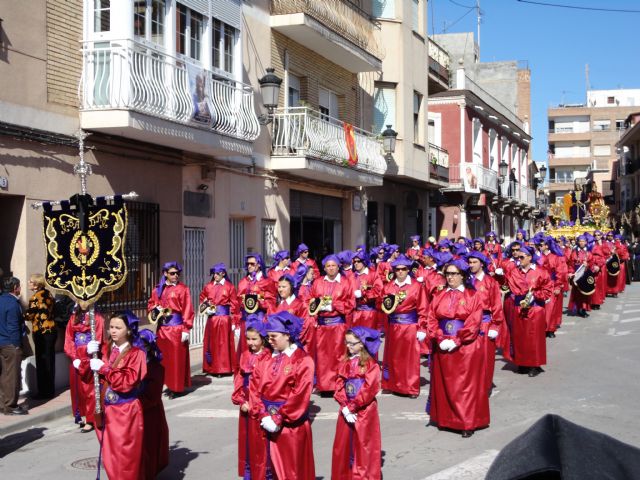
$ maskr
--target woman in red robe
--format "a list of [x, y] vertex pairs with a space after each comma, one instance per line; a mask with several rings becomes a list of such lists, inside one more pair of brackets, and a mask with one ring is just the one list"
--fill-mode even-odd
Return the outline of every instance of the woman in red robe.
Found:
[[[287, 274], [280, 279], [278, 283], [278, 303], [275, 312], [287, 311], [300, 318], [303, 319], [303, 323], [299, 339], [306, 353], [315, 359], [315, 338], [316, 322], [314, 318], [308, 314], [308, 303], [304, 301], [296, 295], [298, 281], [292, 276]], [[298, 267], [303, 268], [307, 269], [307, 267]]]
[[278, 281], [283, 275], [287, 274], [291, 274], [293, 271], [290, 265], [290, 254], [288, 250], [282, 250], [275, 253], [274, 258], [274, 263], [272, 267], [268, 270], [267, 275], [276, 285]]
[[568, 270], [564, 255], [557, 245], [554, 238], [550, 236], [546, 236], [540, 240], [540, 249], [541, 253], [540, 258], [539, 265], [546, 270], [550, 277], [552, 284], [552, 294], [549, 300], [545, 305], [546, 338], [555, 338], [555, 332], [560, 325], [562, 320], [563, 289], [568, 274]]
[[485, 234], [486, 242], [484, 248], [484, 254], [489, 258], [490, 262], [497, 264], [502, 258], [502, 249], [501, 245], [497, 241], [497, 236], [495, 232], [491, 231]]
[[630, 255], [627, 247], [624, 242], [622, 235], [615, 235], [614, 248], [614, 252], [611, 252], [617, 254], [619, 261], [620, 269], [617, 276], [608, 275], [607, 288], [607, 295], [611, 295], [615, 297], [624, 291], [626, 285], [627, 269], [627, 263], [630, 259]]
[[161, 319], [158, 323], [156, 333], [158, 346], [163, 354], [163, 365], [165, 369], [165, 383], [167, 387], [166, 394], [168, 398], [173, 398], [183, 392], [186, 388], [191, 386], [190, 358], [189, 353], [189, 333], [193, 325], [194, 312], [189, 288], [184, 284], [179, 282], [179, 277], [182, 271], [182, 266], [176, 262], [168, 262], [163, 265], [163, 276], [148, 302], [147, 309], [149, 313], [155, 309], [169, 309], [170, 315]]
[[351, 326], [362, 326], [374, 329], [378, 327], [379, 323], [379, 314], [376, 308], [376, 303], [382, 291], [383, 284], [375, 271], [369, 268], [369, 260], [364, 252], [359, 252], [353, 258], [353, 272], [352, 281], [354, 294], [356, 298], [356, 305], [351, 322]]
[[533, 247], [523, 246], [518, 253], [513, 255], [519, 262], [518, 266], [507, 272], [506, 279], [513, 302], [512, 321], [512, 341], [514, 352], [513, 361], [518, 367], [519, 373], [526, 373], [533, 378], [543, 371], [540, 367], [546, 363], [546, 324], [544, 306], [546, 301], [551, 297], [553, 287], [549, 275], [545, 269], [537, 266], [533, 261], [535, 254]]
[[[417, 398], [420, 390], [420, 343], [425, 341], [427, 334], [426, 316], [427, 312], [427, 297], [424, 285], [408, 275], [413, 262], [402, 255], [392, 263], [395, 278], [384, 287], [381, 307], [389, 312], [383, 359], [382, 382], [382, 388], [399, 394]], [[385, 304], [385, 297], [397, 299], [397, 307], [389, 309]]]
[[[89, 313], [82, 310], [77, 305], [66, 326], [64, 346], [64, 352], [70, 360], [69, 371], [69, 378], [72, 414], [75, 418], [75, 422], [81, 426], [83, 434], [94, 429], [95, 418], [94, 414], [95, 408], [95, 395], [93, 378], [83, 378], [78, 371], [81, 361], [90, 359], [90, 355], [87, 351], [88, 345], [92, 340]], [[93, 351], [106, 350], [104, 339], [105, 324], [103, 316], [95, 311], [95, 337], [96, 346]], [[81, 421], [84, 415], [85, 421]]]
[[271, 358], [257, 364], [254, 369], [249, 388], [249, 398], [250, 416], [260, 422], [267, 453], [266, 471], [252, 472], [252, 478], [260, 479], [269, 478], [305, 480], [315, 480], [315, 471], [311, 425], [308, 417], [311, 392], [313, 387], [313, 361], [297, 343], [302, 324], [302, 320], [286, 311], [269, 315], [266, 328], [273, 351]]
[[376, 396], [380, 390], [380, 369], [375, 359], [381, 342], [380, 334], [377, 330], [356, 325], [345, 334], [346, 356], [339, 368], [334, 397], [340, 407], [333, 446], [332, 463], [332, 480], [381, 480], [381, 434]]
[[292, 271], [296, 271], [300, 265], [304, 265], [310, 268], [314, 271], [314, 278], [318, 278], [320, 275], [320, 271], [314, 259], [309, 257], [310, 252], [309, 248], [306, 244], [302, 243], [298, 245], [295, 254], [295, 260], [291, 263], [290, 267]]
[[82, 362], [88, 363], [91, 370], [98, 372], [104, 381], [104, 428], [95, 430], [101, 445], [101, 457], [109, 479], [128, 480], [139, 480], [142, 469], [144, 425], [142, 404], [139, 398], [142, 392], [144, 380], [147, 374], [146, 355], [144, 351], [131, 345], [137, 335], [138, 320], [132, 313], [122, 313], [111, 318], [109, 324], [109, 333], [112, 343], [108, 350], [106, 361], [97, 358]]
[[[239, 325], [239, 339], [237, 351], [238, 358], [247, 349], [245, 333], [245, 321], [248, 315], [252, 313], [256, 314], [264, 321], [266, 315], [275, 311], [277, 294], [274, 282], [265, 275], [265, 266], [261, 254], [250, 254], [245, 257], [245, 267], [248, 274], [239, 281], [237, 292], [239, 301], [239, 307], [241, 314]], [[247, 298], [257, 302], [256, 309], [247, 310], [248, 306]]]
[[211, 266], [210, 273], [213, 277], [211, 281], [204, 286], [199, 297], [199, 303], [208, 317], [204, 332], [203, 345], [203, 372], [218, 375], [233, 373], [237, 367], [237, 357], [235, 352], [234, 325], [233, 319], [237, 317], [239, 310], [237, 293], [235, 287], [227, 278], [226, 266], [223, 262]]
[[334, 255], [329, 255], [323, 259], [323, 265], [326, 275], [314, 281], [311, 296], [321, 302], [316, 317], [317, 326], [316, 333], [316, 387], [319, 392], [334, 392], [337, 371], [342, 358], [344, 335], [346, 331], [346, 322], [353, 312], [355, 305], [355, 299], [351, 282], [339, 272], [339, 259]]
[[594, 273], [596, 284], [596, 289], [591, 298], [591, 307], [595, 310], [599, 310], [606, 298], [607, 279], [606, 262], [611, 254], [611, 250], [608, 244], [603, 239], [603, 233], [598, 230], [594, 232], [594, 238], [595, 240], [591, 248], [591, 253], [593, 257], [595, 266], [591, 269]]
[[[577, 238], [577, 245], [573, 250], [570, 257], [568, 267], [568, 275], [571, 279], [577, 270], [583, 265], [591, 269], [595, 268], [596, 264], [593, 256], [587, 246], [587, 240], [585, 236], [581, 235]], [[572, 285], [568, 306], [569, 311], [582, 317], [588, 316], [587, 312], [591, 310], [591, 295], [585, 295], [574, 285]]]
[[265, 443], [259, 421], [249, 415], [249, 386], [252, 374], [257, 364], [270, 358], [272, 352], [267, 348], [267, 333], [264, 324], [255, 314], [247, 316], [246, 327], [246, 337], [248, 348], [240, 357], [239, 367], [234, 377], [234, 390], [232, 396], [232, 402], [240, 407], [238, 429], [238, 476], [248, 479], [255, 479], [262, 478], [257, 473], [266, 471], [266, 452]]
[[431, 419], [438, 427], [461, 431], [463, 438], [469, 438], [477, 428], [487, 427], [490, 422], [489, 405], [485, 371], [486, 355], [485, 347], [480, 337], [483, 307], [481, 296], [469, 284], [469, 268], [465, 260], [455, 260], [444, 266], [444, 272], [447, 282], [447, 287], [436, 294], [430, 306], [428, 314], [428, 323], [430, 335], [437, 343], [433, 353], [430, 390], [427, 411]]
[[386, 250], [387, 259], [377, 264], [377, 273], [384, 285], [392, 281], [393, 277], [393, 270], [392, 263], [399, 257], [400, 253], [399, 246], [394, 244], [388, 246], [385, 250]]
[[419, 259], [421, 255], [421, 251], [422, 249], [420, 245], [421, 239], [419, 235], [411, 235], [410, 239], [412, 243], [407, 249], [405, 253], [406, 257], [414, 261]]

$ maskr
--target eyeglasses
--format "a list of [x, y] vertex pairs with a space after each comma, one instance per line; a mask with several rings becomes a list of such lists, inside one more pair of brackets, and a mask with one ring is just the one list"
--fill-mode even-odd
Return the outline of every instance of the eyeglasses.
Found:
[[397, 271], [408, 271], [408, 268], [406, 267], [398, 267], [393, 270]]
[[353, 259], [353, 263], [362, 263], [364, 262], [360, 259]]
[[176, 271], [169, 271], [168, 270], [167, 275], [171, 275], [171, 276], [175, 275], [179, 276], [180, 274], [180, 272]]
[[257, 264], [257, 262], [247, 262], [247, 266], [256, 266]]
[[523, 259], [528, 257], [525, 255], [521, 255], [519, 256], [514, 256], [515, 259]]
[[345, 345], [350, 346], [352, 347], [362, 343], [361, 341], [352, 342], [346, 341], [345, 340]]
[[444, 272], [444, 275], [447, 276], [452, 276], [461, 275], [461, 273], [459, 272], [455, 272], [447, 271], [449, 272]]

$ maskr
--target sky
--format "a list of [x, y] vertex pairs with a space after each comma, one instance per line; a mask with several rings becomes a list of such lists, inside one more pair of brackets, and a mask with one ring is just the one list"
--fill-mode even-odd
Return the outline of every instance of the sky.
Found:
[[[533, 137], [531, 158], [536, 161], [545, 161], [547, 156], [547, 108], [563, 103], [584, 103], [586, 99], [586, 83], [585, 66], [589, 64], [589, 77], [590, 89], [640, 88], [640, 52], [638, 38], [640, 30], [640, 0], [530, 0], [541, 3], [611, 10], [633, 10], [637, 12], [592, 11], [535, 4], [516, 0], [479, 0], [482, 19], [480, 30], [480, 62], [513, 60], [526, 61], [531, 71], [531, 132]], [[428, 0], [428, 34], [453, 33], [473, 31], [477, 42], [477, 18], [474, 0]]]

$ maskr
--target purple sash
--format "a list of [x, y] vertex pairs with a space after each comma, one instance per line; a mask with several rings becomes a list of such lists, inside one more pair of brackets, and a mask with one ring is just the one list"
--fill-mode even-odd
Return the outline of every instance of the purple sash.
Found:
[[252, 373], [244, 372], [242, 373], [243, 379], [243, 386], [244, 388], [248, 388], [250, 382], [251, 374]]
[[92, 340], [92, 336], [90, 332], [87, 333], [83, 332], [75, 332], [74, 335], [74, 343], [76, 347], [86, 345]]
[[228, 316], [230, 313], [230, 307], [227, 305], [217, 305], [216, 308], [215, 312], [212, 316]]
[[395, 313], [389, 314], [388, 320], [390, 324], [401, 324], [405, 325], [416, 324], [418, 318], [416, 310], [404, 313]]
[[357, 305], [356, 310], [357, 311], [373, 311], [377, 310], [372, 306], [365, 303]]
[[266, 412], [271, 415], [273, 415], [278, 414], [279, 410], [286, 402], [284, 401], [271, 401], [264, 398], [261, 398], [262, 401], [265, 407]]
[[321, 326], [328, 326], [332, 325], [345, 324], [345, 320], [344, 316], [338, 315], [339, 316], [325, 317], [318, 317], [318, 325]]
[[491, 320], [491, 312], [486, 310], [484, 310], [482, 314], [482, 323], [489, 323]]
[[[265, 321], [264, 316], [265, 318], [265, 311], [261, 310], [258, 310], [253, 314], [256, 315], [261, 322], [263, 322]], [[242, 320], [245, 321], [246, 321], [246, 319], [249, 314], [243, 309], [242, 310]]]
[[177, 313], [173, 313], [170, 317], [163, 319], [162, 326], [178, 326], [183, 324], [183, 319], [181, 314]]
[[140, 393], [140, 389], [135, 387], [132, 391], [125, 393], [116, 392], [109, 387], [107, 387], [105, 395], [104, 400], [105, 405], [119, 405], [132, 402], [137, 399]]
[[364, 378], [350, 378], [345, 381], [345, 392], [349, 401], [356, 397], [364, 383]]
[[444, 335], [449, 336], [455, 336], [460, 329], [464, 327], [464, 322], [460, 320], [456, 319], [440, 319], [439, 322], [439, 327], [443, 332]]

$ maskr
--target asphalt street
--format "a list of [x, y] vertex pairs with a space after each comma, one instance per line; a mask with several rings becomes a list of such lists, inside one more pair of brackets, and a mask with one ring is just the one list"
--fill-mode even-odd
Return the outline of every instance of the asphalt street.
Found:
[[[378, 397], [382, 435], [384, 479], [481, 479], [499, 450], [546, 413], [555, 413], [584, 426], [600, 431], [635, 446], [640, 446], [638, 419], [640, 415], [640, 348], [640, 284], [636, 283], [617, 299], [609, 298], [602, 310], [592, 312], [589, 318], [565, 316], [556, 338], [547, 340], [548, 360], [544, 373], [534, 378], [518, 374], [499, 357], [494, 378], [495, 387], [491, 400], [491, 426], [468, 439], [429, 425], [429, 419], [424, 411], [428, 390], [428, 373], [425, 363], [422, 368], [423, 384], [420, 398], [412, 399], [383, 394]], [[200, 375], [194, 378], [194, 389], [186, 396], [165, 402], [170, 429], [171, 465], [161, 474], [160, 479], [236, 479], [237, 437], [237, 410], [230, 402], [232, 378], [214, 378]], [[98, 443], [94, 434], [81, 434], [70, 416], [0, 439], [0, 477], [15, 479], [82, 479], [95, 478]], [[337, 406], [332, 398], [323, 398], [313, 394], [311, 410], [317, 479], [329, 479]]]

